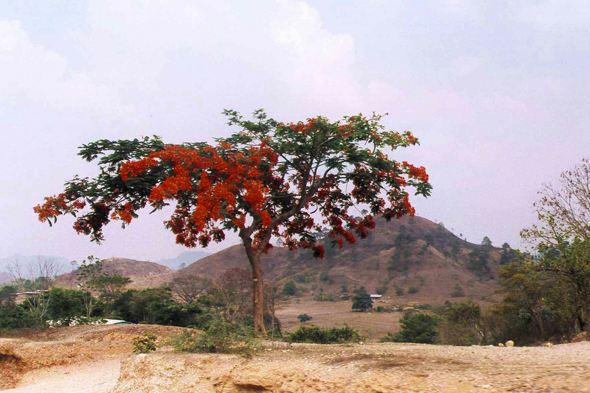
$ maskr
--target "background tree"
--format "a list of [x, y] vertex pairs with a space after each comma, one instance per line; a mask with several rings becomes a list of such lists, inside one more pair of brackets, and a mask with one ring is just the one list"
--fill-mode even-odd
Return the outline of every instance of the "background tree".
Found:
[[22, 292], [24, 290], [30, 292], [23, 304], [30, 318], [34, 321], [35, 327], [39, 328], [44, 322], [51, 298], [46, 296], [46, 292], [52, 287], [56, 276], [62, 267], [55, 259], [46, 257], [38, 256], [36, 261], [25, 265], [21, 265], [18, 260], [8, 265], [8, 270], [14, 281]]
[[97, 299], [94, 297], [93, 292], [97, 292], [99, 288], [98, 285], [98, 279], [104, 275], [103, 266], [101, 260], [90, 255], [87, 260], [84, 260], [77, 270], [78, 289], [82, 290], [84, 307], [86, 311], [86, 317], [90, 317], [97, 303]]
[[363, 312], [372, 309], [372, 299], [370, 295], [366, 291], [364, 286], [361, 287], [353, 291], [355, 294], [352, 300], [352, 310], [359, 311]]
[[380, 341], [385, 342], [390, 341], [397, 342], [405, 342], [414, 343], [433, 344], [437, 342], [438, 338], [438, 325], [439, 319], [437, 316], [421, 313], [405, 313], [403, 317], [400, 321], [401, 328], [400, 332], [393, 334], [390, 333]]
[[[158, 138], [112, 141], [102, 140], [82, 146], [79, 154], [89, 162], [99, 157], [100, 174], [94, 179], [76, 177], [66, 183], [64, 193], [47, 198], [44, 204], [34, 208], [40, 220], [55, 223], [59, 215], [72, 214], [76, 217], [74, 229], [96, 241], [103, 241], [103, 228], [111, 219], [121, 220], [124, 227], [137, 217], [137, 211], [149, 205], [156, 211], [173, 202], [177, 207], [166, 225], [176, 236], [177, 243], [190, 247], [223, 241], [226, 230], [237, 231], [252, 269], [254, 323], [257, 330], [264, 332], [263, 313], [263, 274], [260, 261], [262, 254], [272, 248], [271, 237], [281, 238], [289, 249], [311, 249], [316, 257], [322, 257], [325, 249], [314, 240], [314, 233], [325, 228], [312, 215], [321, 216], [330, 238], [340, 246], [344, 241], [354, 245], [356, 235], [364, 238], [375, 225], [373, 218], [377, 214], [389, 219], [415, 214], [405, 187], [413, 186], [418, 194], [428, 196], [431, 188], [424, 168], [390, 159], [384, 151], [417, 144], [418, 140], [409, 132], [400, 133], [385, 130], [379, 115], [366, 118], [361, 115], [345, 117], [342, 122], [332, 122], [321, 116], [302, 122], [285, 124], [268, 118], [262, 110], [255, 111], [253, 121], [245, 121], [236, 111], [223, 111], [228, 116], [230, 125], [238, 126], [241, 130], [228, 138], [219, 138], [216, 145], [201, 143], [166, 145]], [[349, 214], [349, 209], [357, 204], [365, 204], [371, 213], [359, 220]]]
[[278, 323], [278, 319], [276, 317], [276, 305], [281, 296], [280, 288], [278, 284], [274, 282], [265, 285], [265, 304], [267, 313], [270, 317], [271, 321], [270, 325], [272, 329], [272, 334], [279, 333], [280, 335], [280, 327]]
[[213, 287], [213, 283], [210, 278], [195, 276], [197, 275], [179, 275], [172, 279], [170, 286], [174, 294], [184, 302], [188, 304], [194, 302], [201, 294], [209, 290]]
[[533, 245], [536, 258], [535, 267], [569, 287], [570, 301], [576, 311], [576, 321], [574, 330], [588, 330], [590, 326], [590, 162], [587, 158], [573, 169], [562, 173], [559, 186], [544, 185], [540, 193], [541, 199], [534, 205], [538, 215], [539, 223], [523, 230], [520, 235]]
[[229, 269], [217, 279], [215, 283], [215, 288], [220, 296], [225, 312], [226, 320], [235, 322], [237, 317], [242, 315], [245, 306], [249, 304], [252, 298], [251, 274], [245, 269], [237, 268]]
[[297, 291], [297, 287], [295, 283], [291, 280], [290, 280], [286, 282], [283, 287], [283, 291], [284, 295], [288, 296], [292, 296], [296, 295]]

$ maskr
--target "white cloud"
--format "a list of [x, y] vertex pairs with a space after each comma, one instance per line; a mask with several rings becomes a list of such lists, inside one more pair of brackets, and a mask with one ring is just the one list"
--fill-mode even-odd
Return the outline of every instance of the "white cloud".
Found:
[[278, 70], [284, 80], [288, 81], [291, 91], [305, 99], [309, 105], [320, 111], [332, 111], [336, 108], [346, 111], [358, 108], [359, 102], [360, 87], [355, 75], [356, 57], [354, 39], [349, 34], [341, 33], [333, 33], [323, 28], [321, 17], [316, 9], [301, 1], [285, 0], [277, 0], [278, 7], [270, 22], [272, 39], [277, 44], [284, 49]]
[[15, 101], [21, 99], [40, 102], [49, 107], [59, 110], [86, 110], [102, 113], [122, 113], [124, 109], [118, 97], [108, 86], [95, 83], [84, 73], [69, 73], [67, 59], [55, 52], [33, 43], [21, 26], [20, 21], [14, 21], [0, 20], [0, 87], [0, 101]]

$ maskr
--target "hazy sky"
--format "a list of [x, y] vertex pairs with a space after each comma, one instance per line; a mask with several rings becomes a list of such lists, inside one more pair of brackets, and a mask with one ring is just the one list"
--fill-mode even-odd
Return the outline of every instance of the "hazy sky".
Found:
[[[0, 258], [16, 254], [55, 254], [78, 260], [89, 254], [104, 257], [118, 256], [149, 260], [173, 256], [184, 250], [162, 226], [165, 215], [143, 216], [123, 232], [116, 223], [109, 225], [104, 244], [98, 247], [72, 230], [70, 218], [61, 219], [53, 229], [39, 222], [31, 209], [46, 196], [61, 192], [65, 180], [94, 173], [94, 168], [77, 157], [78, 145], [102, 138], [129, 138], [156, 134], [171, 142], [207, 140], [231, 133], [220, 113], [226, 107], [246, 113], [261, 107], [279, 121], [295, 121], [320, 114], [334, 119], [359, 112], [390, 112], [384, 123], [392, 130], [412, 130], [423, 143], [396, 156], [427, 167], [434, 187], [432, 198], [414, 200], [418, 215], [440, 222], [478, 243], [486, 234], [496, 244], [520, 245], [519, 231], [534, 221], [532, 205], [543, 182], [557, 182], [559, 174], [589, 156], [590, 4], [586, 1], [471, 1], [453, 0], [415, 1], [271, 0], [267, 1], [101, 0], [74, 1], [7, 0], [0, 2], [0, 141], [2, 145], [0, 201]], [[213, 252], [228, 246], [231, 242], [209, 248]]]

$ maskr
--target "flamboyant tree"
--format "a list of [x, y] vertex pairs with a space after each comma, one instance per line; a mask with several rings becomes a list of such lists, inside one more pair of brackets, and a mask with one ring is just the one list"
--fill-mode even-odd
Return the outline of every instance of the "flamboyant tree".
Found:
[[[365, 237], [374, 226], [374, 216], [380, 215], [388, 220], [414, 214], [406, 187], [413, 186], [417, 194], [428, 196], [431, 188], [424, 168], [390, 159], [384, 151], [417, 144], [418, 140], [408, 131], [402, 133], [384, 130], [379, 114], [366, 119], [362, 115], [346, 117], [341, 121], [331, 122], [323, 116], [296, 123], [282, 123], [268, 118], [263, 110], [254, 111], [253, 121], [244, 120], [236, 111], [225, 110], [230, 126], [238, 126], [241, 130], [228, 138], [218, 138], [215, 145], [205, 143], [165, 144], [159, 137], [117, 141], [101, 140], [82, 146], [78, 154], [88, 161], [99, 159], [100, 174], [94, 179], [76, 177], [65, 183], [65, 192], [45, 199], [45, 203], [34, 208], [40, 220], [55, 223], [58, 215], [71, 214], [76, 217], [73, 229], [99, 243], [103, 238], [103, 227], [112, 220], [121, 220], [123, 228], [137, 217], [137, 211], [149, 205], [156, 211], [173, 202], [175, 210], [165, 224], [176, 236], [176, 242], [188, 247], [203, 246], [224, 240], [226, 231], [238, 232], [252, 269], [255, 329], [263, 332], [263, 275], [260, 259], [272, 247], [271, 238], [281, 239], [283, 245], [292, 250], [299, 248], [312, 250], [315, 257], [323, 257], [325, 251], [313, 235], [322, 230], [332, 239], [332, 246], [355, 243], [356, 236]], [[370, 213], [359, 219], [354, 217], [349, 210], [357, 204], [365, 205]]]

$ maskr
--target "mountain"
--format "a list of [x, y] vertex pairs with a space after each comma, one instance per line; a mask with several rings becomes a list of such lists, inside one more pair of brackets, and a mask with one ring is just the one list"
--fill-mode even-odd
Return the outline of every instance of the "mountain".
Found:
[[168, 267], [172, 269], [177, 270], [183, 267], [187, 266], [200, 259], [210, 255], [210, 253], [199, 251], [188, 251], [182, 253], [174, 258], [165, 259], [157, 261], [157, 263]]
[[[332, 293], [340, 294], [345, 287], [348, 291], [364, 285], [370, 293], [386, 290], [386, 297], [394, 297], [397, 288], [402, 288], [407, 300], [420, 301], [427, 300], [435, 304], [448, 299], [469, 296], [482, 300], [492, 298], [497, 287], [496, 277], [503, 249], [469, 243], [450, 232], [444, 226], [419, 217], [404, 218], [388, 222], [382, 219], [376, 220], [376, 227], [367, 239], [358, 240], [355, 246], [331, 247], [329, 242], [325, 243], [326, 254], [324, 260], [314, 259], [309, 250], [290, 251], [281, 247], [276, 247], [263, 256], [262, 261], [266, 281], [282, 283], [293, 280], [304, 294]], [[236, 245], [201, 259], [177, 272], [181, 275], [200, 275], [214, 278], [230, 268], [237, 267], [249, 269], [249, 264], [241, 245]]]
[[[140, 261], [122, 258], [112, 258], [103, 260], [102, 259], [103, 271], [112, 275], [117, 274], [128, 277], [133, 281], [127, 288], [139, 288], [156, 287], [168, 282], [173, 275], [174, 271], [166, 266], [161, 265], [153, 262]], [[76, 271], [58, 277], [57, 281], [57, 285], [67, 288], [75, 288], [78, 284]]]

